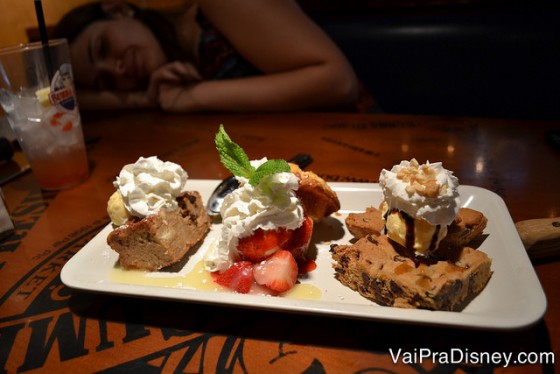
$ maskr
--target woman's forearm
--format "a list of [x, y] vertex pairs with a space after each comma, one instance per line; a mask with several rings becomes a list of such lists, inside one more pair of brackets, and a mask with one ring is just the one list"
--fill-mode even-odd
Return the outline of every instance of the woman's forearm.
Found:
[[175, 112], [208, 111], [274, 111], [297, 110], [307, 108], [337, 106], [354, 103], [358, 96], [358, 83], [350, 68], [318, 64], [290, 71], [253, 77], [227, 80], [205, 81], [185, 87], [178, 86], [163, 88], [160, 95], [160, 104], [163, 110]]

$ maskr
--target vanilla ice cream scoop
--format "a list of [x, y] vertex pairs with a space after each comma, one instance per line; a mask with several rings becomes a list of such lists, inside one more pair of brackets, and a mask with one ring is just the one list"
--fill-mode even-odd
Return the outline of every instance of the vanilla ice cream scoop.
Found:
[[118, 189], [108, 201], [108, 212], [114, 225], [120, 225], [132, 216], [143, 218], [156, 213], [162, 208], [171, 209], [178, 209], [178, 204], [176, 199], [182, 192], [186, 191], [187, 173], [180, 165], [169, 161], [165, 162], [153, 156], [147, 158], [141, 157], [133, 164], [129, 164], [124, 166], [113, 184]]
[[447, 235], [447, 226], [452, 223], [459, 210], [460, 199], [458, 189], [458, 179], [439, 162], [420, 165], [416, 159], [409, 161], [403, 161], [389, 170], [382, 170], [380, 177], [380, 185], [384, 194], [383, 215], [385, 220], [387, 234], [389, 238], [406, 247], [414, 250], [419, 254], [426, 255], [438, 248], [439, 242]]

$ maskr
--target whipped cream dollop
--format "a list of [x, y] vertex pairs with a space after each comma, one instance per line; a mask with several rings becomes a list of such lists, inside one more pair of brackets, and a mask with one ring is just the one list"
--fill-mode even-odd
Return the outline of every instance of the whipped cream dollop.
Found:
[[423, 219], [433, 225], [450, 225], [459, 211], [460, 199], [458, 188], [459, 182], [452, 172], [443, 168], [441, 162], [432, 163], [428, 162], [420, 166], [414, 158], [410, 161], [403, 161], [389, 170], [383, 169], [380, 175], [379, 182], [389, 209], [396, 209], [404, 212], [414, 219]]
[[[217, 243], [210, 248], [205, 258], [205, 268], [210, 271], [224, 270], [230, 267], [238, 256], [237, 246], [240, 239], [251, 235], [256, 229], [273, 230], [283, 227], [289, 230], [298, 228], [302, 225], [304, 218], [303, 208], [295, 193], [299, 186], [299, 179], [292, 172], [283, 172], [264, 177], [257, 186], [252, 186], [244, 177], [236, 177], [240, 182], [240, 187], [225, 197], [221, 210], [222, 221], [223, 225]], [[250, 162], [256, 168], [267, 160], [263, 159]]]
[[158, 212], [161, 208], [174, 209], [178, 208], [177, 197], [186, 190], [186, 183], [188, 178], [188, 174], [180, 165], [168, 161], [164, 162], [155, 156], [152, 156], [147, 158], [141, 157], [133, 164], [128, 164], [124, 166], [113, 184], [117, 188], [121, 195], [126, 209], [131, 215], [142, 218]]

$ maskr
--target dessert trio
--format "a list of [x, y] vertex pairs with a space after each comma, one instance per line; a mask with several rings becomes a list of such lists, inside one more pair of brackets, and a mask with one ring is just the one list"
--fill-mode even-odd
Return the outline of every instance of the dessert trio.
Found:
[[[461, 207], [457, 178], [440, 163], [420, 164], [413, 159], [381, 171], [379, 179], [384, 201], [378, 207], [364, 206], [363, 212], [349, 214], [345, 219], [346, 228], [356, 238], [349, 243], [330, 245], [333, 275], [340, 283], [379, 305], [406, 308], [460, 311], [485, 288], [492, 274], [490, 257], [472, 244], [480, 239], [487, 224], [484, 214], [475, 210]], [[316, 269], [315, 257], [309, 249], [314, 226], [340, 209], [340, 202], [335, 191], [318, 175], [282, 160], [250, 160], [241, 147], [232, 140], [221, 125], [214, 141], [222, 163], [240, 182], [240, 186], [226, 197], [221, 208], [221, 227], [203, 258], [205, 271], [211, 272], [213, 281], [233, 292], [280, 296], [298, 283], [298, 278]], [[119, 256], [119, 266], [126, 270], [159, 271], [188, 258], [206, 238], [212, 223], [199, 193], [188, 189], [188, 173], [179, 165], [153, 157], [141, 157], [133, 164], [125, 165], [114, 182], [115, 191], [109, 199], [107, 209], [114, 228], [107, 237], [107, 243]]]

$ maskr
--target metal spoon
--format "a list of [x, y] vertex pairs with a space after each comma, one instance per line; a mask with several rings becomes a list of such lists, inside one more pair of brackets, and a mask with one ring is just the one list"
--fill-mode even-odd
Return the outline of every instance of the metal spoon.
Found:
[[[234, 190], [239, 187], [239, 182], [234, 176], [230, 176], [222, 181], [215, 189], [208, 200], [207, 207], [208, 214], [212, 217], [216, 217], [220, 216], [220, 210], [225, 196], [232, 192]], [[288, 161], [289, 162], [296, 164], [302, 169], [303, 169], [312, 163], [313, 159], [309, 154], [299, 153]]]

